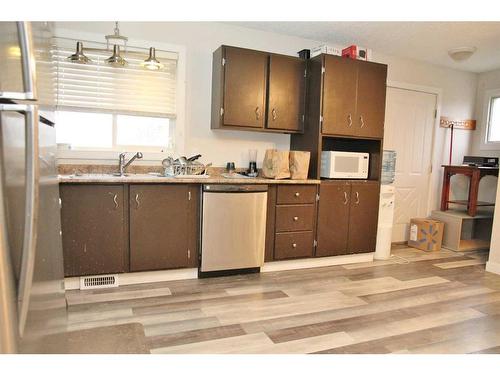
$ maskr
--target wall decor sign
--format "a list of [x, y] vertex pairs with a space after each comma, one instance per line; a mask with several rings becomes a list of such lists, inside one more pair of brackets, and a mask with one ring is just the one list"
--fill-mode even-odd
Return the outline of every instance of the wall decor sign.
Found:
[[441, 116], [440, 119], [440, 127], [445, 128], [449, 128], [453, 127], [454, 129], [471, 130], [475, 130], [476, 128], [476, 120], [469, 119], [467, 120], [461, 120], [451, 119], [448, 117]]

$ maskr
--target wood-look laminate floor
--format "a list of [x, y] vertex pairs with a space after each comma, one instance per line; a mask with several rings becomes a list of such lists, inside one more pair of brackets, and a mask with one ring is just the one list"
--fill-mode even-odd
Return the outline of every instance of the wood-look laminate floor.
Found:
[[488, 252], [457, 253], [446, 250], [430, 253], [411, 248], [401, 247], [393, 251], [394, 257], [387, 261], [217, 278], [166, 282], [87, 291], [71, 291], [67, 293], [69, 308], [69, 330], [73, 331], [135, 323], [143, 324], [147, 348], [154, 353], [500, 353], [500, 276], [484, 272]]

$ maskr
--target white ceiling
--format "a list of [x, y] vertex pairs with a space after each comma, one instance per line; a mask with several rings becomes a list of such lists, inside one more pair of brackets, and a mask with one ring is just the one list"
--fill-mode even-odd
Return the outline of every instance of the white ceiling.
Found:
[[[348, 45], [355, 44], [372, 49], [376, 52], [419, 60], [456, 69], [473, 72], [483, 72], [500, 68], [500, 22], [231, 22], [235, 25], [331, 43], [341, 45]], [[469, 60], [461, 62], [455, 62], [448, 55], [448, 50], [465, 46], [472, 46], [477, 47], [477, 51]]]

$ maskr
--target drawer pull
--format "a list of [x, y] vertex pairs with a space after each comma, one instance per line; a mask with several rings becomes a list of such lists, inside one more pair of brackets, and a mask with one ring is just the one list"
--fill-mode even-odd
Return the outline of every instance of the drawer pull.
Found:
[[299, 197], [300, 195], [300, 193], [299, 192], [295, 192], [294, 196], [295, 194], [295, 197]]
[[294, 216], [293, 219], [294, 221], [298, 221], [299, 217], [298, 216]]
[[295, 244], [294, 242], [292, 245], [293, 248], [296, 248], [297, 246], [296, 242]]

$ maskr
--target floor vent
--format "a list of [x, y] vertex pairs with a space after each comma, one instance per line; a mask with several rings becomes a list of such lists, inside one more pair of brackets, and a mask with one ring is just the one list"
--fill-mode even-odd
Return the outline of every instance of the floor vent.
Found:
[[118, 275], [104, 275], [100, 276], [96, 276], [80, 277], [80, 290], [89, 289], [93, 289], [106, 288], [115, 287], [119, 286], [119, 282]]

